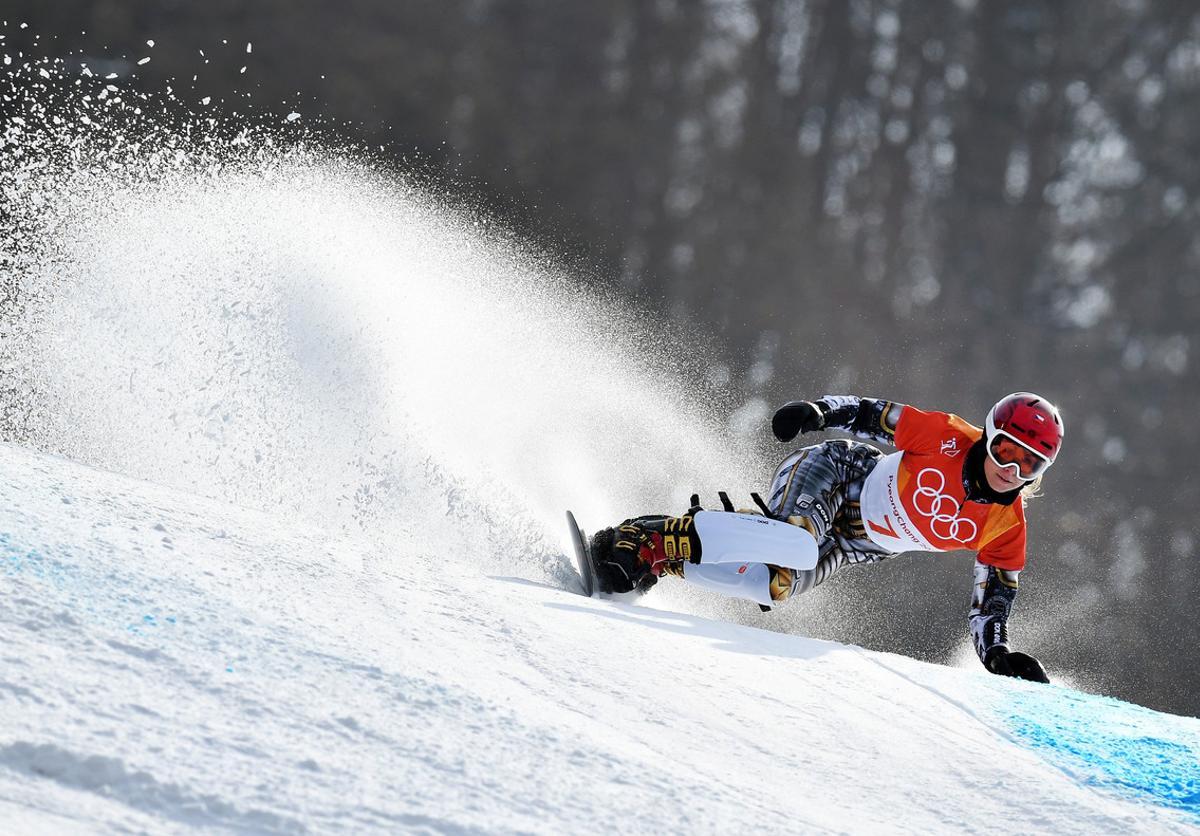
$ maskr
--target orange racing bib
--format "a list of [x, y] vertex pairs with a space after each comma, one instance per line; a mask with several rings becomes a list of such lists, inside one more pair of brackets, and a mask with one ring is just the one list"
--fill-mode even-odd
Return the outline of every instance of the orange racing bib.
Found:
[[952, 414], [922, 411], [906, 405], [901, 413], [895, 435], [896, 453], [885, 456], [866, 478], [861, 497], [862, 519], [871, 541], [892, 552], [970, 549], [977, 551], [981, 562], [1013, 571], [1025, 567], [1025, 521], [1022, 497], [1009, 506], [966, 501], [962, 474], [968, 449], [983, 435], [982, 430]]

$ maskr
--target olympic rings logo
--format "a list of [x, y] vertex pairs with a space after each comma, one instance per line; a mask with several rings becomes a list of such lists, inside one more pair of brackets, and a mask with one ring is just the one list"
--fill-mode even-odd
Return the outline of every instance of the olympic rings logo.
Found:
[[[917, 512], [931, 520], [930, 528], [933, 534], [942, 539], [953, 540], [964, 544], [973, 541], [979, 532], [974, 520], [957, 515], [960, 507], [953, 497], [943, 493], [946, 485], [946, 477], [942, 472], [934, 468], [925, 468], [917, 475], [917, 488], [913, 496], [913, 504]], [[926, 480], [927, 474], [932, 474], [936, 479], [936, 484], [932, 484], [933, 480]]]

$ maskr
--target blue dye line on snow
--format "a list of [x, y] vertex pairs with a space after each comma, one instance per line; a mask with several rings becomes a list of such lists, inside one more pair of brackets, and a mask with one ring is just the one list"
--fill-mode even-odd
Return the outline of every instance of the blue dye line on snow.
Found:
[[[72, 556], [69, 549], [59, 546], [65, 560], [57, 561], [36, 550], [14, 545], [11, 533], [0, 531], [0, 571], [9, 576], [26, 576], [53, 583], [60, 591], [69, 587], [80, 592], [69, 596], [66, 601], [79, 612], [106, 624], [122, 624], [128, 633], [144, 637], [153, 634], [161, 640], [163, 633], [155, 628], [175, 628], [179, 622], [175, 614], [144, 613], [144, 602], [132, 602], [126, 594], [103, 594], [107, 588], [123, 589], [132, 588], [132, 584], [115, 581], [113, 577], [103, 578], [92, 577], [87, 571], [67, 562]], [[223, 664], [227, 673], [234, 673], [233, 662]], [[142, 609], [141, 616], [133, 614]]]
[[6, 575], [28, 575], [42, 581], [48, 581], [61, 590], [76, 583], [80, 574], [78, 569], [68, 563], [48, 557], [37, 550], [24, 548], [14, 544], [9, 533], [0, 532], [0, 550], [3, 554], [3, 559], [0, 563]]
[[[35, 549], [20, 547], [14, 544], [10, 534], [0, 531], [0, 568], [9, 576], [19, 575], [50, 583], [58, 590], [72, 593], [64, 597], [64, 602], [78, 613], [99, 619], [102, 623], [123, 623], [127, 632], [140, 635], [148, 632], [150, 628], [173, 627], [178, 623], [174, 614], [163, 617], [156, 613], [135, 614], [145, 606], [142, 601], [132, 602], [126, 594], [105, 594], [105, 579], [95, 577], [80, 567], [69, 563], [73, 558], [69, 550], [63, 547], [57, 548], [64, 555], [59, 561]], [[116, 583], [116, 589], [130, 588], [130, 584]]]
[[1043, 757], [1076, 777], [1080, 783], [1133, 800], [1149, 802], [1189, 814], [1200, 822], [1200, 720], [1162, 713], [1115, 699], [1057, 688], [1008, 692], [1004, 703], [1009, 728]]

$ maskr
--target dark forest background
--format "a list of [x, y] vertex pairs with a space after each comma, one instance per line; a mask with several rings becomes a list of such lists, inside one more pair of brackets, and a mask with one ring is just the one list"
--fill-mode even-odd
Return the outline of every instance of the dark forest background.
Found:
[[[1193, 3], [1138, 0], [921, 0], [760, 0], [697, 2], [614, 0], [204, 0], [0, 0], [11, 47], [38, 34], [41, 54], [82, 53], [127, 66], [152, 53], [138, 77], [151, 90], [172, 78], [236, 109], [251, 101], [263, 112], [297, 111], [336, 123], [342, 135], [413, 159], [472, 192], [521, 234], [653, 309], [657, 327], [686, 342], [693, 333], [715, 334], [727, 353], [705, 362], [746, 394], [742, 420], [764, 419], [780, 401], [838, 391], [872, 395], [959, 413], [978, 424], [993, 400], [1017, 388], [1038, 391], [1061, 405], [1068, 430], [1065, 451], [1030, 510], [1033, 542], [1014, 629], [1053, 611], [1054, 636], [1033, 630], [1022, 643], [1055, 669], [1087, 673], [1079, 681], [1157, 708], [1200, 714], [1200, 628], [1195, 617], [1198, 485], [1190, 470], [1199, 453], [1196, 341], [1200, 322], [1200, 167], [1200, 12]], [[938, 660], [963, 640], [969, 583], [961, 560], [928, 559], [836, 581], [873, 597], [884, 629], [845, 638], [888, 649], [919, 647]]]

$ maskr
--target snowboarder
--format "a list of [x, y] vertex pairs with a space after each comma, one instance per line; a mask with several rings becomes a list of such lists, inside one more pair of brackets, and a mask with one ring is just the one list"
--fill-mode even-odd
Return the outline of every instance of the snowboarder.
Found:
[[983, 664], [993, 673], [1048, 682], [1041, 664], [1030, 655], [1008, 649], [1007, 623], [1025, 563], [1026, 531], [1023, 493], [1035, 489], [1060, 450], [1064, 425], [1057, 409], [1043, 397], [1022, 391], [1003, 398], [990, 409], [982, 430], [952, 413], [931, 412], [881, 399], [827, 395], [814, 401], [790, 401], [774, 413], [771, 426], [778, 441], [789, 442], [799, 434], [834, 428], [898, 449], [889, 455], [872, 444], [842, 439], [825, 441], [793, 452], [777, 468], [764, 509], [770, 517], [801, 527], [816, 541], [815, 568], [800, 571], [764, 555], [761, 563], [722, 561], [711, 552], [724, 546], [711, 542], [707, 561], [695, 514], [712, 514], [696, 506], [680, 517], [642, 516], [596, 533], [591, 546], [602, 589], [616, 593], [647, 588], [665, 574], [769, 608], [816, 586], [848, 564], [873, 564], [906, 551], [974, 550], [976, 555], [969, 624], [974, 646]]

